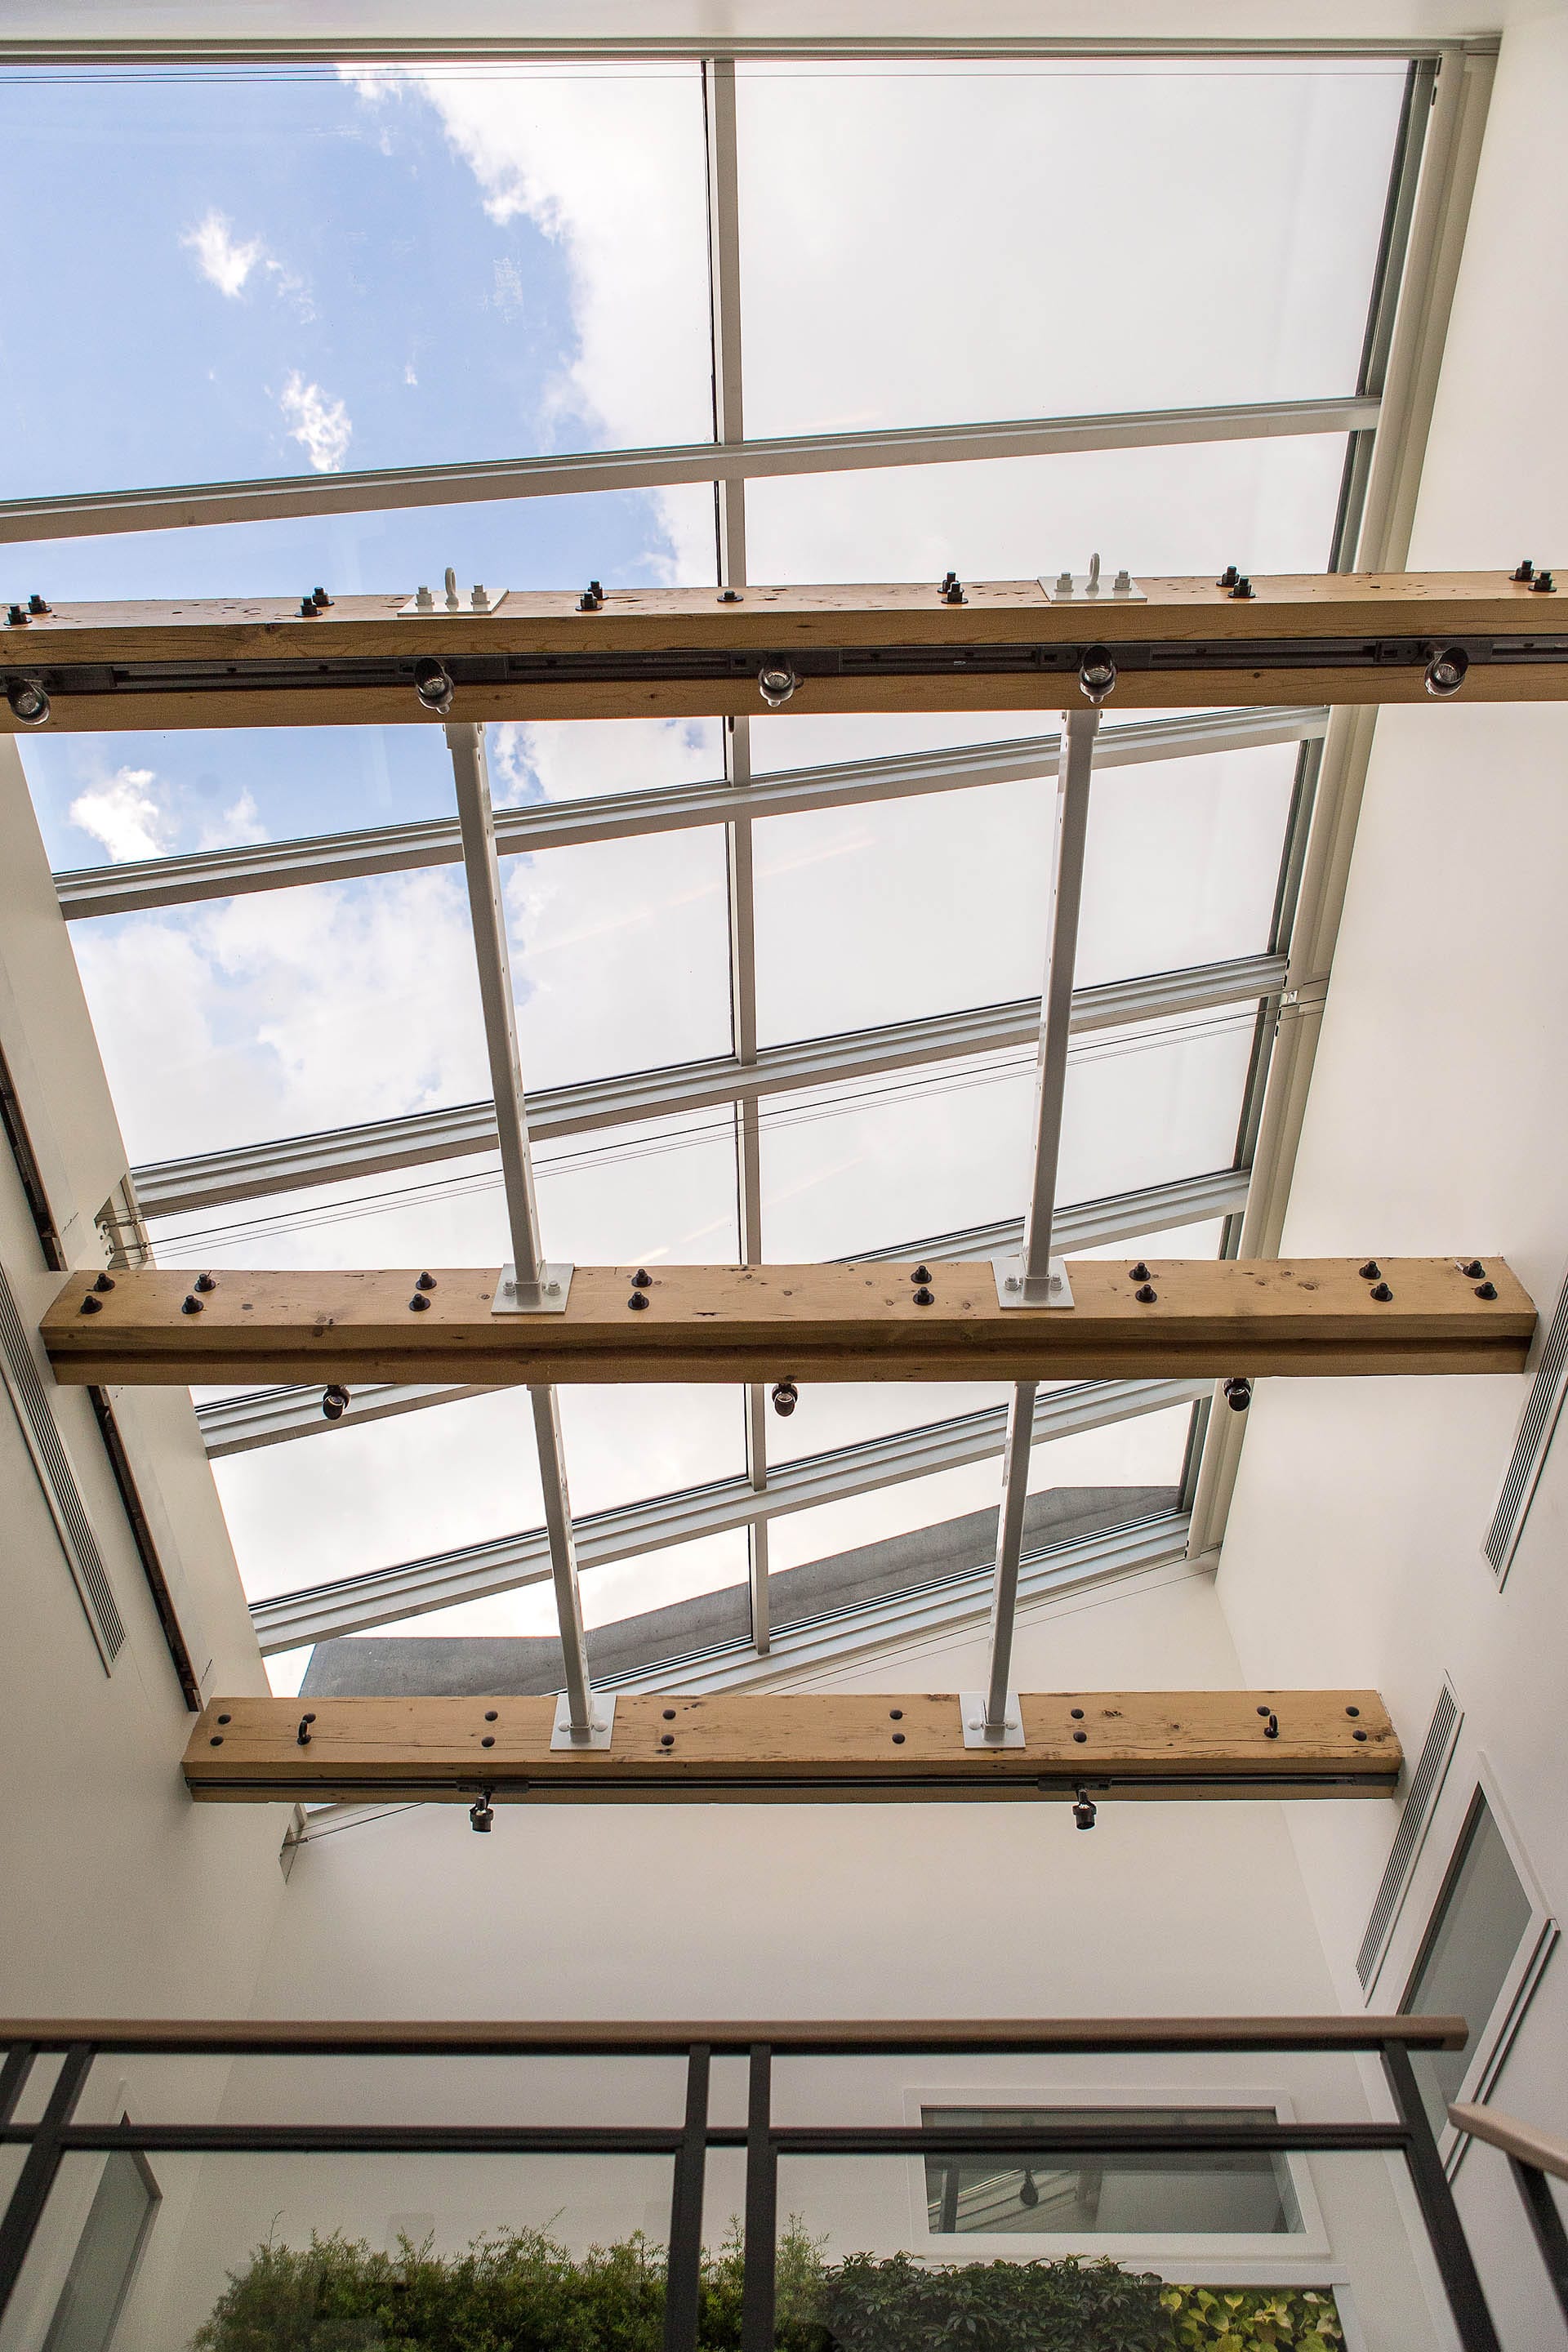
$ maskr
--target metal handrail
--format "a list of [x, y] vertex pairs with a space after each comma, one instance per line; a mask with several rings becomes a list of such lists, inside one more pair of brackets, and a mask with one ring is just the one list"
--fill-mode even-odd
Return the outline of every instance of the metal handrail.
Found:
[[1548, 2184], [1548, 2176], [1568, 2182], [1568, 2142], [1513, 2118], [1476, 2105], [1461, 2104], [1448, 2106], [1448, 2120], [1458, 2132], [1493, 2147], [1506, 2156], [1563, 2316], [1568, 2319], [1568, 2230]]

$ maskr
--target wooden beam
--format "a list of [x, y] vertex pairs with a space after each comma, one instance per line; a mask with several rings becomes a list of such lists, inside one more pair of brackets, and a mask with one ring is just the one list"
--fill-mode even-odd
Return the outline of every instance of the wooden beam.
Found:
[[553, 1697], [221, 1698], [211, 1701], [193, 1733], [184, 1760], [192, 1796], [221, 1801], [469, 1801], [486, 1787], [499, 1799], [626, 1801], [900, 1801], [1072, 1795], [1077, 1787], [1129, 1797], [1175, 1799], [1389, 1794], [1401, 1765], [1401, 1747], [1375, 1691], [1045, 1693], [1020, 1697], [1026, 1745], [1013, 1748], [966, 1748], [957, 1694], [829, 1694], [702, 1696], [619, 1695], [608, 1748], [580, 1752], [552, 1751]]
[[[946, 604], [935, 583], [748, 588], [732, 605], [709, 589], [612, 590], [594, 611], [581, 611], [577, 591], [510, 592], [493, 614], [403, 614], [407, 592], [342, 597], [307, 618], [289, 599], [242, 598], [64, 605], [0, 629], [0, 677], [44, 679], [55, 731], [272, 725], [441, 723], [413, 691], [413, 661], [433, 654], [452, 666], [458, 720], [758, 713], [757, 667], [770, 656], [799, 666], [787, 712], [1050, 709], [1078, 698], [1078, 656], [1087, 644], [1108, 644], [1119, 656], [1110, 709], [1300, 702], [1384, 703], [1425, 699], [1425, 666], [1435, 646], [1460, 643], [1470, 663], [1458, 698], [1488, 701], [1568, 697], [1568, 600], [1499, 573], [1260, 576], [1242, 600], [1207, 577], [1144, 579], [1145, 602], [1058, 600], [1037, 581], [967, 583], [962, 604]], [[23, 724], [0, 700], [0, 727]]]
[[416, 1288], [415, 1271], [223, 1272], [200, 1292], [189, 1274], [148, 1268], [68, 1277], [41, 1328], [57, 1379], [67, 1384], [176, 1385], [247, 1382], [660, 1383], [795, 1381], [1029, 1381], [1142, 1377], [1521, 1372], [1536, 1321], [1531, 1301], [1502, 1261], [1383, 1259], [1371, 1277], [1357, 1260], [1148, 1261], [1078, 1260], [1071, 1265], [1072, 1308], [1003, 1309], [990, 1265], [930, 1263], [925, 1286], [902, 1264], [665, 1268], [637, 1288], [629, 1268], [577, 1268], [562, 1314], [491, 1313], [499, 1269], [437, 1271], [431, 1288]]

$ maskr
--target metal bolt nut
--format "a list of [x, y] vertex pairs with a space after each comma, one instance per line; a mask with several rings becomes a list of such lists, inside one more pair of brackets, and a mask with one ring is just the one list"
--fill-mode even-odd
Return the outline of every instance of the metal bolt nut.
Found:
[[429, 1297], [416, 1291], [410, 1298], [408, 1304], [410, 1311], [418, 1312], [428, 1311], [430, 1305]]
[[1382, 1271], [1378, 1263], [1373, 1259], [1370, 1259], [1358, 1269], [1361, 1278], [1369, 1281], [1376, 1281], [1381, 1279]]
[[1391, 1288], [1386, 1282], [1381, 1281], [1373, 1286], [1369, 1294], [1373, 1299], [1381, 1303], [1386, 1303], [1392, 1301], [1394, 1295]]
[[646, 1310], [649, 1304], [647, 1297], [640, 1291], [634, 1291], [628, 1298], [627, 1305], [632, 1310]]
[[912, 1294], [912, 1303], [918, 1307], [926, 1307], [934, 1303], [934, 1294], [927, 1287], [921, 1286], [915, 1289]]
[[1145, 1283], [1138, 1288], [1134, 1295], [1139, 1303], [1146, 1304], [1156, 1303], [1157, 1294], [1151, 1284]]
[[189, 1316], [197, 1315], [204, 1311], [204, 1302], [193, 1294], [188, 1294], [183, 1301], [181, 1310], [183, 1314]]

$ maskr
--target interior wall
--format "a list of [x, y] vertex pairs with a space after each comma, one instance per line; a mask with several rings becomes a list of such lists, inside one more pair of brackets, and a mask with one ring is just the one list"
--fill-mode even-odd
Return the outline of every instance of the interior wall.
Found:
[[[1568, 817], [1568, 711], [1561, 706], [1451, 707], [1380, 714], [1283, 1247], [1287, 1254], [1496, 1252], [1508, 1257], [1549, 1320], [1568, 1261], [1563, 1068], [1568, 980], [1561, 951]], [[1559, 1670], [1568, 1622], [1562, 1572], [1568, 1467], [1560, 1438], [1502, 1590], [1481, 1549], [1508, 1465], [1529, 1381], [1496, 1380], [1264, 1383], [1254, 1403], [1218, 1587], [1247, 1678], [1370, 1683], [1384, 1690], [1408, 1750], [1420, 1744], [1445, 1673], [1465, 1714], [1459, 1748], [1375, 1997], [1386, 2007], [1399, 1997], [1469, 1794], [1485, 1773], [1552, 1916], [1568, 1905], [1568, 1737]], [[1416, 569], [1497, 568], [1568, 550], [1568, 452], [1562, 429], [1562, 388], [1568, 367], [1568, 184], [1532, 167], [1559, 143], [1568, 92], [1568, 16], [1561, 9], [1504, 36], [1409, 557]], [[1388, 1850], [1393, 1809], [1295, 1811], [1294, 1831], [1340, 1996], [1361, 2003], [1354, 1960]], [[1500, 2158], [1472, 2148], [1458, 2176], [1459, 2198], [1510, 2344], [1537, 2348], [1564, 2343]], [[1491, 2100], [1545, 2128], [1568, 2132], [1568, 1962], [1549, 1961]], [[1563, 593], [1543, 613], [1568, 628]]]

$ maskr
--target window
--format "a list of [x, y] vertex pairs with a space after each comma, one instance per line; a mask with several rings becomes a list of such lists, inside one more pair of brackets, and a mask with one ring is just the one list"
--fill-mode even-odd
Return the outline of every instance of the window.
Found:
[[[1413, 2063], [1433, 2129], [1440, 2137], [1447, 2129], [1447, 2107], [1467, 2089], [1479, 2096], [1502, 2063], [1508, 2032], [1555, 1931], [1542, 1920], [1484, 1792], [1478, 1790], [1402, 2007], [1411, 2014], [1458, 2013], [1469, 2021], [1471, 2041], [1464, 2051], [1412, 2053]], [[1504, 2009], [1504, 1991], [1513, 1996]]]
[[107, 2352], [161, 2194], [140, 2152], [117, 2148], [107, 2157], [100, 2181], [43, 2345], [43, 2352]]
[[[929, 2226], [933, 2236], [980, 2232], [1068, 2234], [1077, 2237], [1203, 2233], [1279, 2234], [1300, 2231], [1304, 2225], [1285, 2157], [1262, 2152], [1228, 2155], [1201, 2151], [1189, 2154], [1117, 2154], [1089, 2158], [1043, 2155], [1038, 2162], [1017, 2164], [1011, 2158], [927, 2156], [925, 2162]], [[1026, 2129], [1031, 2125], [1173, 2126], [1275, 2121], [1273, 2110], [1247, 2108], [923, 2108], [927, 2126]]]

